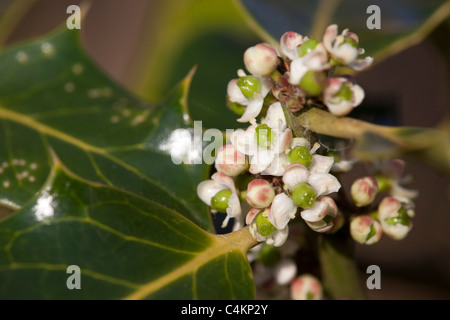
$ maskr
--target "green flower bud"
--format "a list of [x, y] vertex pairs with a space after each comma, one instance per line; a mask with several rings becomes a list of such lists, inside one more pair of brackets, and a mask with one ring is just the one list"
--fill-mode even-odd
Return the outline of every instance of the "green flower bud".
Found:
[[353, 94], [349, 86], [343, 84], [341, 88], [335, 96], [336, 97], [340, 100], [338, 101], [348, 101], [352, 99]]
[[276, 229], [268, 219], [268, 216], [266, 211], [262, 211], [264, 212], [259, 213], [257, 217], [256, 218], [256, 225], [259, 233], [264, 237], [270, 236]]
[[255, 130], [257, 145], [263, 148], [270, 148], [270, 146], [275, 138], [275, 134], [273, 133], [271, 128], [266, 124], [262, 124], [258, 126], [257, 126]]
[[319, 43], [315, 38], [311, 38], [302, 44], [298, 49], [299, 58], [304, 56], [315, 48]]
[[313, 156], [309, 153], [308, 148], [304, 146], [300, 146], [302, 147], [297, 147], [292, 150], [289, 154], [289, 159], [291, 163], [298, 163], [302, 164], [306, 167], [309, 168], [311, 164]]
[[212, 209], [217, 210], [217, 211], [222, 213], [226, 213], [226, 209], [228, 208], [228, 199], [229, 201], [231, 194], [232, 196], [232, 191], [228, 189], [227, 189], [219, 191], [215, 194], [211, 200], [211, 205]]
[[322, 91], [322, 81], [323, 75], [322, 73], [318, 73], [312, 70], [308, 70], [304, 75], [300, 81], [300, 86], [307, 94], [311, 96], [315, 96], [319, 95]]
[[345, 43], [350, 45], [355, 48], [359, 48], [359, 44], [358, 43], [354, 38], [350, 37], [346, 37], [342, 43], [340, 44], [343, 45]]
[[297, 185], [293, 189], [291, 197], [292, 196], [293, 201], [297, 206], [302, 208], [305, 209], [312, 207], [314, 205], [316, 197], [317, 197], [316, 192], [312, 186], [307, 183], [301, 183]]
[[261, 91], [262, 86], [261, 81], [260, 79], [254, 76], [245, 76], [239, 78], [236, 83], [240, 89], [242, 93], [247, 99], [251, 99], [254, 97], [255, 93], [260, 93]]

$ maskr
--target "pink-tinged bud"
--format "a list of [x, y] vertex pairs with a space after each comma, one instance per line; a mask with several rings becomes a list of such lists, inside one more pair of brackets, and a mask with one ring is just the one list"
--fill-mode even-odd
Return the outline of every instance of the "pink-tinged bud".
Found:
[[410, 219], [414, 213], [413, 210], [407, 210], [405, 203], [405, 205], [397, 199], [392, 197], [385, 197], [380, 203], [378, 207], [378, 216], [384, 233], [391, 238], [396, 240], [400, 240], [406, 237], [412, 226]]
[[368, 215], [360, 215], [353, 218], [350, 224], [350, 232], [353, 239], [359, 243], [368, 245], [373, 244], [377, 242], [381, 239], [382, 235], [382, 231], [381, 226], [379, 222]]
[[291, 284], [290, 290], [291, 292], [291, 298], [294, 300], [321, 300], [323, 297], [323, 292], [321, 284], [317, 278], [309, 274], [303, 274], [294, 280]]
[[252, 74], [258, 76], [264, 76], [268, 75], [278, 66], [279, 60], [276, 50], [269, 45], [264, 43], [261, 43], [247, 49], [244, 54], [244, 63], [248, 71]]
[[217, 156], [215, 162], [215, 166], [218, 171], [223, 173], [229, 176], [236, 176], [244, 172], [248, 169], [248, 162], [247, 157], [236, 149], [234, 147], [232, 144], [228, 144], [221, 147], [218, 151]]
[[378, 192], [378, 185], [376, 179], [370, 176], [365, 176], [367, 177], [360, 178], [354, 181], [351, 187], [351, 196], [356, 206], [359, 207], [365, 206], [371, 204], [374, 200]]
[[269, 207], [273, 200], [275, 196], [275, 192], [273, 186], [267, 181], [263, 179], [255, 179], [248, 184], [247, 192], [246, 197], [247, 202], [254, 208], [264, 208]]

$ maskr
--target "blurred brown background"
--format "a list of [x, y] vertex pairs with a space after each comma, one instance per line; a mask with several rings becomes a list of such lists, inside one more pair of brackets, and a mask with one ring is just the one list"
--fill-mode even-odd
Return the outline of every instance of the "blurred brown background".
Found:
[[[405, 172], [414, 174], [414, 181], [408, 187], [421, 190], [416, 203], [416, 216], [413, 220], [414, 226], [407, 238], [401, 241], [391, 240], [385, 237], [378, 244], [371, 246], [357, 246], [357, 259], [364, 282], [367, 277], [365, 273], [367, 266], [375, 264], [381, 267], [381, 290], [368, 290], [368, 297], [378, 299], [450, 299], [450, 178], [413, 161], [408, 161]], [[425, 41], [390, 58], [358, 76], [358, 83], [365, 89], [367, 101], [392, 104], [396, 106], [396, 114], [399, 124], [403, 125], [431, 127], [436, 125], [450, 112], [450, 75], [448, 34], [450, 22], [436, 31]], [[132, 63], [141, 37], [145, 35], [145, 28], [151, 27], [158, 28], [158, 11], [161, 1], [145, 0], [95, 0], [86, 18], [81, 21], [85, 45], [88, 52], [99, 65], [115, 80], [133, 91], [130, 80], [134, 72]], [[36, 36], [52, 29], [67, 19], [66, 9], [69, 4], [79, 4], [81, 1], [41, 0], [35, 2], [28, 13], [17, 26], [6, 43], [12, 43]], [[350, 182], [362, 171], [356, 171], [346, 177]], [[233, 70], [241, 66], [230, 65]], [[9, 0], [0, 0], [4, 5]], [[436, 38], [441, 45], [436, 47]], [[448, 37], [439, 39], [443, 34]]]

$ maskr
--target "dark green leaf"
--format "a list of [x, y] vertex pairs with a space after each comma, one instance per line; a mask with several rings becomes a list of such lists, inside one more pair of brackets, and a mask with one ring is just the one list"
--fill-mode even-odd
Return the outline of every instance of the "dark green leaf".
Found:
[[[186, 96], [192, 73], [159, 104], [151, 104], [136, 98], [114, 83], [95, 66], [84, 52], [77, 32], [64, 29], [42, 39], [6, 50], [0, 56], [0, 203], [17, 211], [0, 222], [0, 299], [28, 298], [45, 299], [59, 298], [108, 299], [126, 298], [177, 299], [246, 299], [254, 297], [250, 266], [247, 262], [244, 249], [225, 237], [214, 235], [209, 212], [196, 195], [196, 184], [208, 177], [209, 168], [206, 164], [190, 165], [175, 165], [170, 158], [170, 137], [174, 130], [182, 128], [191, 133], [192, 123], [187, 111]], [[78, 265], [81, 270], [81, 290], [69, 290], [66, 286], [68, 265]]]
[[[155, 202], [118, 189], [82, 180], [65, 170], [55, 157], [52, 171], [41, 191], [17, 213], [0, 223], [0, 299], [233, 299], [248, 299], [254, 296], [250, 269], [243, 250], [222, 237], [209, 234], [179, 214]], [[71, 274], [66, 272], [69, 265], [77, 265], [80, 269], [80, 289], [67, 289], [66, 282]]]

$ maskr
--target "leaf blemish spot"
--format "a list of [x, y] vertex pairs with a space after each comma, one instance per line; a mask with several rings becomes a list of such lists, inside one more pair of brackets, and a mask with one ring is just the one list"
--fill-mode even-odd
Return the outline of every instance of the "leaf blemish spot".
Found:
[[75, 85], [71, 82], [69, 82], [64, 85], [64, 90], [68, 93], [70, 93], [74, 91], [75, 87]]
[[50, 57], [54, 55], [54, 49], [53, 45], [47, 42], [44, 42], [41, 46], [41, 51], [46, 57]]
[[116, 115], [112, 116], [110, 119], [111, 123], [118, 123], [120, 120], [120, 118]]
[[21, 64], [23, 64], [27, 63], [29, 59], [27, 54], [25, 52], [21, 51], [19, 51], [16, 55], [15, 57], [17, 61]]
[[3, 162], [2, 165], [3, 168], [6, 168], [10, 165], [6, 162]]
[[31, 163], [29, 167], [30, 167], [31, 170], [36, 170], [38, 166], [36, 163]]
[[72, 66], [72, 72], [76, 75], [81, 75], [79, 74], [83, 73], [84, 69], [83, 65], [79, 63], [77, 63]]
[[4, 189], [5, 188], [9, 188], [10, 184], [10, 182], [8, 181], [4, 181], [3, 184]]

